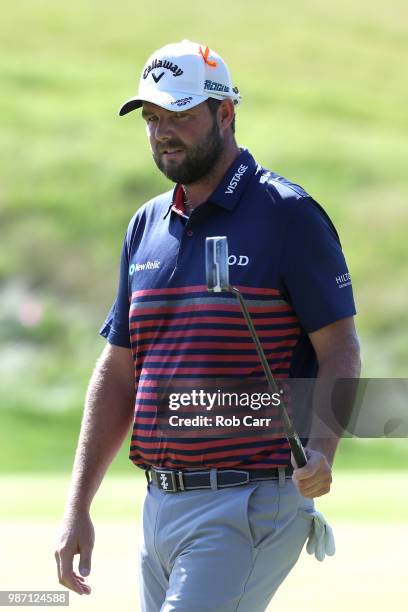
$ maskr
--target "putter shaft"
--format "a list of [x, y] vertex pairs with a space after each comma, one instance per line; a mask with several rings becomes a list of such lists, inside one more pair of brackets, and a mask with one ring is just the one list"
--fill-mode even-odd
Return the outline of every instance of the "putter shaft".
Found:
[[[273, 376], [268, 362], [256, 331], [242, 295], [236, 288], [230, 286], [229, 291], [233, 293], [238, 300], [240, 307], [257, 350], [267, 380], [271, 390], [275, 393], [281, 393]], [[286, 435], [297, 466], [302, 468], [307, 462], [306, 454], [300, 439], [296, 431], [288, 414], [283, 398], [281, 397], [280, 405], [281, 413]]]

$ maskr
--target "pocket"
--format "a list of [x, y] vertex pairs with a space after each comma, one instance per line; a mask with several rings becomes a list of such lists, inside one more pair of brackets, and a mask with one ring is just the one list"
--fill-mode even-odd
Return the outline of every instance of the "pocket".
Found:
[[313, 512], [315, 511], [315, 507], [314, 500], [308, 498], [300, 497], [300, 500], [298, 510], [298, 515], [302, 516], [306, 519], [309, 520], [313, 520]]
[[313, 499], [310, 499], [301, 497], [297, 513], [298, 516], [308, 522], [309, 522], [311, 527], [314, 519], [314, 515], [315, 507]]
[[254, 548], [261, 548], [276, 531], [276, 520], [279, 513], [279, 488], [276, 481], [259, 481], [252, 489], [247, 497], [245, 508], [245, 517], [247, 528], [247, 534]]
[[304, 523], [306, 524], [307, 532], [307, 539], [309, 539], [312, 535], [314, 528], [314, 519], [313, 514], [309, 511], [302, 508], [299, 508], [297, 514], [298, 519], [299, 519]]
[[245, 534], [253, 546], [255, 546], [255, 534], [252, 527], [249, 515], [250, 513], [250, 501], [252, 497], [256, 494], [257, 485], [248, 485], [245, 487], [246, 493], [243, 504], [241, 507], [241, 515], [242, 523], [244, 527]]

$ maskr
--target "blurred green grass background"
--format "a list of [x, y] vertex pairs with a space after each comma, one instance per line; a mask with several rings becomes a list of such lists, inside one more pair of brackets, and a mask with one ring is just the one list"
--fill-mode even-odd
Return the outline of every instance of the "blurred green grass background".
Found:
[[[187, 38], [209, 44], [225, 57], [244, 99], [237, 116], [237, 138], [264, 165], [303, 185], [326, 209], [338, 228], [352, 275], [358, 313], [357, 323], [363, 350], [363, 375], [371, 377], [406, 377], [408, 366], [408, 259], [406, 246], [408, 182], [407, 96], [408, 10], [403, 0], [327, 3], [322, 0], [277, 2], [239, 0], [214, 3], [157, 2], [148, 6], [133, 2], [24, 0], [4, 7], [0, 24], [0, 230], [0, 472], [53, 472], [70, 470], [87, 380], [104, 343], [97, 333], [115, 294], [121, 241], [130, 217], [142, 202], [170, 186], [151, 162], [142, 122], [137, 112], [119, 120], [116, 113], [120, 103], [134, 93], [144, 60], [152, 51], [165, 43]], [[408, 447], [405, 441], [343, 441], [336, 464], [343, 469], [404, 468], [408, 465]], [[129, 470], [126, 447], [113, 466], [113, 473]]]

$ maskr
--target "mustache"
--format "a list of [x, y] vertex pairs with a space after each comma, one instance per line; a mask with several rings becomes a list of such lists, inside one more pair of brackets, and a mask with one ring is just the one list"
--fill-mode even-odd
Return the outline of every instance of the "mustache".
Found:
[[174, 140], [170, 140], [172, 141], [168, 141], [165, 145], [158, 146], [157, 149], [158, 153], [160, 154], [169, 149], [177, 149], [184, 150], [185, 148], [184, 144], [182, 142]]

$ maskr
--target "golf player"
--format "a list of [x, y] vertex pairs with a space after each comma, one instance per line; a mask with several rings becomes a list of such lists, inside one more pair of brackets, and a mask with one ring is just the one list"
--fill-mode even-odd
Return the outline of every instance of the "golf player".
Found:
[[[337, 437], [318, 437], [313, 427], [305, 442], [308, 463], [297, 469], [285, 436], [268, 435], [200, 436], [192, 427], [177, 434], [177, 423], [185, 416], [182, 406], [174, 410], [175, 432], [159, 428], [159, 385], [178, 385], [198, 398], [197, 379], [217, 386], [223, 379], [242, 381], [263, 378], [263, 370], [238, 304], [231, 295], [208, 293], [205, 272], [205, 239], [209, 236], [227, 236], [229, 244], [229, 273], [232, 286], [238, 287], [244, 297], [273, 374], [279, 378], [316, 378], [314, 401], [323, 407], [328, 400], [324, 380], [339, 377], [358, 377], [360, 369], [359, 346], [354, 324], [355, 309], [350, 278], [337, 232], [327, 214], [303, 188], [258, 164], [248, 150], [238, 146], [235, 137], [235, 111], [242, 98], [222, 57], [204, 45], [186, 40], [160, 48], [148, 59], [142, 71], [137, 95], [124, 103], [118, 114], [143, 117], [153, 160], [161, 172], [174, 183], [173, 188], [139, 207], [126, 230], [121, 256], [117, 296], [100, 332], [108, 340], [90, 381], [68, 499], [55, 555], [60, 583], [80, 594], [91, 593], [86, 578], [90, 573], [94, 534], [90, 511], [92, 501], [108, 467], [132, 427], [130, 460], [147, 475], [147, 491], [143, 512], [143, 538], [140, 551], [140, 595], [142, 612], [262, 612], [296, 562], [304, 545], [320, 559], [334, 551], [329, 526], [314, 507], [314, 498], [329, 493]], [[74, 569], [74, 556], [79, 554], [79, 570]]]

